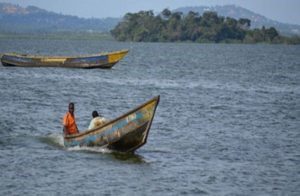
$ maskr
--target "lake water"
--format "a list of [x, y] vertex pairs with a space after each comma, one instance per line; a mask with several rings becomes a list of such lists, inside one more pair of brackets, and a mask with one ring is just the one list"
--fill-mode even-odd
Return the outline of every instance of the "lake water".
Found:
[[[69, 55], [86, 54], [130, 48], [128, 55], [111, 70], [93, 70], [52, 68], [7, 68], [0, 65], [0, 195], [229, 195], [300, 195], [300, 46], [276, 45], [239, 45], [176, 43], [124, 43], [109, 41], [48, 40], [0, 40], [0, 53], [11, 52], [56, 55]], [[79, 130], [87, 129], [91, 116], [91, 112], [96, 109], [107, 118], [112, 119], [141, 104], [156, 95], [162, 96], [146, 144], [133, 155], [113, 152], [103, 148], [63, 148], [63, 141], [61, 120], [66, 111], [70, 101], [75, 102], [75, 112]]]

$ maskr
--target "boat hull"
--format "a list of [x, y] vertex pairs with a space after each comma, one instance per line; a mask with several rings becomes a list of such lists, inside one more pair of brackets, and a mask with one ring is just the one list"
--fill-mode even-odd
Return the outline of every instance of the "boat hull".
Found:
[[146, 143], [149, 131], [155, 114], [156, 108], [159, 102], [159, 96], [158, 96], [125, 114], [107, 123], [100, 127], [90, 130], [85, 131], [81, 133], [72, 135], [68, 135], [64, 137], [64, 144], [66, 147], [83, 146], [105, 146], [110, 149], [117, 151], [126, 152], [133, 152], [137, 149], [142, 146]]
[[104, 53], [96, 55], [89, 56], [71, 57], [57, 57], [35, 56], [25, 55], [9, 54], [5, 54], [1, 57], [1, 61], [4, 67], [5, 66], [30, 67], [52, 67], [75, 68], [88, 68], [86, 69], [99, 68], [108, 69], [112, 67], [124, 57], [128, 53], [128, 49], [109, 53]]

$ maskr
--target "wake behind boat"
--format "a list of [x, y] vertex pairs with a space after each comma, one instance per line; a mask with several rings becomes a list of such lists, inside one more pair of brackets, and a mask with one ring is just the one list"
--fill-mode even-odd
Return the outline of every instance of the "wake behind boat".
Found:
[[65, 147], [84, 146], [105, 146], [110, 149], [123, 152], [133, 152], [137, 149], [142, 146], [146, 143], [148, 134], [154, 117], [157, 106], [159, 102], [159, 96], [157, 96], [143, 104], [121, 116], [115, 119], [110, 121], [99, 127], [76, 134], [70, 135], [66, 135], [64, 138], [64, 143]]
[[43, 56], [29, 55], [9, 53], [2, 55], [1, 60], [3, 66], [7, 66], [30, 67], [53, 67], [76, 68], [110, 68], [122, 59], [130, 50], [122, 50], [113, 52], [94, 54], [96, 55], [80, 56]]

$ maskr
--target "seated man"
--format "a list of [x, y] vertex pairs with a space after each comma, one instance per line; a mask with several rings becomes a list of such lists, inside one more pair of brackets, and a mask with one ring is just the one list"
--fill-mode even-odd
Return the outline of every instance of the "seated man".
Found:
[[65, 135], [74, 134], [79, 133], [76, 123], [75, 119], [74, 110], [75, 110], [74, 103], [69, 103], [68, 111], [63, 118], [63, 131]]
[[96, 127], [98, 127], [102, 125], [108, 121], [108, 120], [101, 116], [100, 117], [97, 111], [93, 111], [92, 113], [93, 119], [92, 119], [88, 128], [88, 129], [92, 129]]

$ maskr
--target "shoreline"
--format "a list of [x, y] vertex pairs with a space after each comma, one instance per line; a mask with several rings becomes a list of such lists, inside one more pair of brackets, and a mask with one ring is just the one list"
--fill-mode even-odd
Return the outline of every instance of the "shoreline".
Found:
[[[5, 32], [7, 33], [0, 33], [0, 40], [5, 40], [9, 39], [16, 40], [35, 40], [39, 39], [50, 40], [93, 40], [114, 41], [118, 41], [113, 38], [113, 36], [108, 32], [46, 32], [40, 33], [36, 32], [30, 33], [9, 33]], [[143, 42], [146, 43], [182, 43], [205, 44], [259, 44], [282, 45], [300, 45], [300, 41], [298, 41], [299, 37], [285, 37], [285, 41], [273, 42], [246, 42], [239, 40], [227, 39], [229, 40], [224, 40], [220, 42], [205, 42], [179, 41], [168, 41], [148, 42]], [[293, 39], [297, 39], [297, 41], [293, 43]], [[131, 41], [120, 41], [123, 42], [133, 42]], [[136, 43], [140, 43], [138, 42], [136, 41]], [[1, 53], [0, 56], [1, 58]]]
[[114, 40], [114, 39], [109, 33], [95, 32], [44, 32], [42, 33], [34, 32], [32, 33], [0, 33], [0, 40], [11, 39], [21, 39], [19, 40], [28, 39], [33, 39], [31, 40], [40, 39], [59, 40]]

